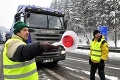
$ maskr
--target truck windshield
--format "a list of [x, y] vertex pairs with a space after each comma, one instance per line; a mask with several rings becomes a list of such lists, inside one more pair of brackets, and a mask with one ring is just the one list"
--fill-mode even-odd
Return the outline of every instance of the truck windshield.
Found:
[[30, 13], [30, 15], [27, 19], [27, 22], [30, 27], [44, 28], [48, 28], [57, 29], [62, 29], [63, 27], [63, 17], [60, 17], [48, 15], [40, 14]]

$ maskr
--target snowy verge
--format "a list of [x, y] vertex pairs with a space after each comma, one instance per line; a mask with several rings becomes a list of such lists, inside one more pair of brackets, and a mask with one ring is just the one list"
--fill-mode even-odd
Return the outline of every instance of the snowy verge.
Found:
[[[108, 55], [109, 59], [111, 59], [120, 61], [120, 53], [109, 52], [109, 57]], [[73, 53], [85, 55], [89, 55], [90, 51], [91, 50], [86, 50], [82, 49], [84, 50], [80, 49], [75, 49], [77, 50], [71, 51]]]

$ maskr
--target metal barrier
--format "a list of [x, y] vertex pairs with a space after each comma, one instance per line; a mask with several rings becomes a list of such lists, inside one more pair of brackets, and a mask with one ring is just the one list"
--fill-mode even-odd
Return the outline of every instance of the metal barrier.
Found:
[[[109, 46], [109, 50], [110, 52], [114, 52], [119, 53], [120, 52], [120, 48], [110, 47]], [[90, 46], [84, 45], [80, 45], [79, 44], [78, 49], [83, 49], [90, 50]]]

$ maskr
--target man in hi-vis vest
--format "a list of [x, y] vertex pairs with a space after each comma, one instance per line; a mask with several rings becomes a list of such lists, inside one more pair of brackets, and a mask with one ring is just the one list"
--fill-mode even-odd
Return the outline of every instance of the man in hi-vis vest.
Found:
[[94, 38], [93, 39], [90, 45], [90, 53], [89, 57], [90, 55], [89, 62], [90, 66], [91, 64], [90, 75], [90, 80], [95, 80], [95, 75], [97, 68], [98, 70], [98, 74], [100, 78], [100, 80], [106, 80], [105, 77], [104, 66], [105, 68], [105, 60], [107, 60], [109, 51], [108, 46], [108, 44], [105, 40], [103, 35], [100, 35], [100, 31], [99, 30], [95, 30], [93, 33]]
[[12, 38], [7, 41], [4, 46], [3, 55], [2, 53], [3, 57], [3, 72], [4, 80], [38, 80], [38, 75], [36, 67], [36, 63], [34, 59], [35, 57], [40, 55], [44, 52], [48, 52], [58, 48], [57, 46], [54, 46], [47, 42], [37, 42], [29, 44], [26, 44], [26, 40], [28, 39], [29, 33], [28, 25], [22, 22], [23, 21], [19, 21], [14, 24], [14, 35], [13, 33]]

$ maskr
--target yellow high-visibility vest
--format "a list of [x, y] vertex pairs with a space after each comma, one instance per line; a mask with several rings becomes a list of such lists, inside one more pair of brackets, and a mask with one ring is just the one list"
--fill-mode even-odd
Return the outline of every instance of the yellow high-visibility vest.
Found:
[[18, 39], [9, 39], [6, 43], [4, 47], [3, 56], [3, 68], [4, 80], [38, 80], [38, 73], [37, 72], [35, 59], [33, 59], [29, 61], [21, 62], [15, 62], [9, 59], [6, 54], [7, 54], [8, 45], [11, 41], [16, 40], [18, 40], [24, 43], [25, 44], [27, 44], [22, 41]]
[[94, 45], [94, 41], [92, 41], [91, 46], [92, 51], [91, 55], [91, 59], [95, 61], [100, 62], [101, 57], [102, 55], [101, 44], [103, 40], [104, 40], [106, 39], [101, 39], [101, 41], [100, 42], [96, 42]]

